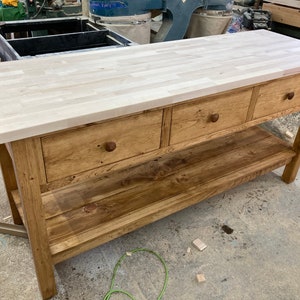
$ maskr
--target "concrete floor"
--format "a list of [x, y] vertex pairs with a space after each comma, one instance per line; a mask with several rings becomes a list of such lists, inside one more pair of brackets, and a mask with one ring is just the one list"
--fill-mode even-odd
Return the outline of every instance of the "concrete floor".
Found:
[[[166, 261], [169, 271], [169, 281], [164, 300], [196, 300], [201, 299], [248, 300], [293, 300], [300, 299], [300, 173], [294, 183], [287, 185], [280, 180], [281, 168], [257, 179], [170, 216], [57, 265], [54, 270], [59, 293], [53, 300], [87, 300], [102, 299], [109, 289], [113, 268], [119, 257], [125, 252], [137, 247], [149, 248], [159, 253]], [[36, 300], [41, 299], [38, 288], [28, 240], [23, 238], [0, 234], [0, 300]], [[146, 253], [138, 253], [128, 258], [121, 267], [116, 278], [117, 287], [124, 289], [133, 294], [137, 300], [149, 300], [156, 299], [164, 279], [163, 269], [153, 256]], [[294, 131], [300, 123], [299, 114], [288, 121], [281, 124], [281, 128], [275, 128], [281, 135], [288, 129]], [[7, 204], [3, 186], [0, 187], [0, 221], [10, 214]], [[202, 252], [193, 247], [191, 243], [197, 237], [209, 246]], [[198, 284], [195, 276], [199, 273], [204, 273], [206, 281]], [[225, 224], [234, 230], [231, 234], [226, 234], [221, 227]], [[130, 299], [118, 294], [111, 299]], [[191, 246], [191, 252], [187, 253], [187, 248]]]

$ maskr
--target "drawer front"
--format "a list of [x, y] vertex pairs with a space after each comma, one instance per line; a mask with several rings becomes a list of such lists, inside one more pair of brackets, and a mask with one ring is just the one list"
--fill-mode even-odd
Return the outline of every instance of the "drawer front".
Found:
[[255, 119], [273, 114], [297, 107], [300, 107], [300, 75], [295, 76], [270, 82], [260, 87], [258, 96], [254, 112], [253, 118]]
[[143, 154], [159, 148], [160, 143], [162, 116], [162, 111], [153, 111], [138, 115], [83, 127], [46, 136], [41, 139], [47, 180], [48, 182], [102, 166], [128, 158]]
[[245, 90], [242, 90], [213, 97], [205, 98], [185, 104], [173, 108], [170, 144], [174, 144], [192, 139], [238, 125], [243, 124], [246, 120], [248, 110], [252, 93], [252, 89]]

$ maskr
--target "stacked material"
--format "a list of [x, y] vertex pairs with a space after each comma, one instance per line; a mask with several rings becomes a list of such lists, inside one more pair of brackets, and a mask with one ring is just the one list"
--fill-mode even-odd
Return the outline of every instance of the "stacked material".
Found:
[[268, 10], [272, 13], [272, 21], [296, 27], [300, 27], [300, 0], [267, 0], [269, 1], [264, 1], [263, 8], [263, 9]]

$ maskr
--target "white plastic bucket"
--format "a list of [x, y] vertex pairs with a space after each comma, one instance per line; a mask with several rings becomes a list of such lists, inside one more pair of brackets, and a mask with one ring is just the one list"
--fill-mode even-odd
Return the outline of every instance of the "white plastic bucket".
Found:
[[221, 34], [226, 33], [231, 21], [232, 17], [232, 13], [225, 11], [220, 11], [204, 10], [200, 9], [195, 11], [192, 15], [189, 26], [187, 30], [186, 37], [189, 38], [205, 36]]

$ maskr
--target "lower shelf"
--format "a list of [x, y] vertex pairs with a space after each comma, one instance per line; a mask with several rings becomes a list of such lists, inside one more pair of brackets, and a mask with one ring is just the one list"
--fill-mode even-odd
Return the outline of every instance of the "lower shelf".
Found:
[[42, 194], [50, 246], [54, 262], [57, 263], [115, 238], [201, 201], [275, 169], [288, 163], [295, 154], [289, 145], [258, 127], [254, 127], [232, 135], [216, 139], [179, 152], [168, 154], [138, 166], [112, 173], [97, 179], [92, 179], [87, 182], [72, 185]]

